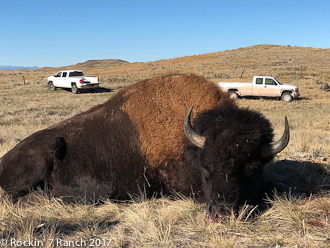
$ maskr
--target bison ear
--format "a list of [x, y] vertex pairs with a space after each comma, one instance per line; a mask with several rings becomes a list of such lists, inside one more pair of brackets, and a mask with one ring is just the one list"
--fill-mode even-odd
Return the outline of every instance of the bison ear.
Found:
[[56, 158], [57, 158], [61, 160], [65, 157], [66, 153], [66, 144], [65, 139], [61, 137], [57, 137], [56, 139], [55, 146], [55, 154]]

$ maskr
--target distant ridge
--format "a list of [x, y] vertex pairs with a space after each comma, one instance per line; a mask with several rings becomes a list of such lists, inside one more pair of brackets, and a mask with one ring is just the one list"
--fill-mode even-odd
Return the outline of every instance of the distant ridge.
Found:
[[39, 68], [35, 66], [31, 67], [17, 66], [4, 65], [0, 65], [0, 70], [13, 70], [28, 69], [37, 69]]
[[99, 67], [97, 68], [106, 67], [111, 67], [120, 65], [129, 64], [129, 62], [123, 60], [117, 59], [105, 59], [103, 60], [89, 60], [85, 62], [81, 63], [78, 63], [74, 65], [72, 65], [71, 64], [70, 69], [78, 68], [76, 69], [92, 68]]
[[[127, 61], [122, 60], [118, 59], [106, 59], [102, 60], [89, 60], [85, 62], [75, 64], [75, 65], [66, 66], [58, 67], [58, 69], [69, 69], [67, 68], [74, 69], [86, 69], [110, 67], [120, 66], [125, 64], [129, 64], [129, 62]], [[19, 66], [3, 65], [0, 65], [0, 70], [11, 70], [30, 69], [38, 69], [40, 68], [35, 66], [31, 67]], [[43, 67], [46, 68], [48, 67]]]

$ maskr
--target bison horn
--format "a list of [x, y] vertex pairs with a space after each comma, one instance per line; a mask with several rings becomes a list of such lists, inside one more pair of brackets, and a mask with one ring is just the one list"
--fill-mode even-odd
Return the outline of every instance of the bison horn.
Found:
[[289, 142], [290, 138], [290, 133], [288, 121], [286, 116], [285, 118], [285, 128], [284, 132], [282, 136], [278, 141], [271, 145], [263, 146], [262, 149], [262, 157], [270, 157], [275, 155], [280, 152], [286, 147]]
[[191, 113], [194, 106], [195, 105], [192, 105], [189, 110], [184, 121], [184, 131], [189, 141], [195, 145], [200, 148], [203, 148], [206, 138], [205, 137], [198, 134], [194, 131], [191, 125], [191, 120], [190, 122], [191, 117]]

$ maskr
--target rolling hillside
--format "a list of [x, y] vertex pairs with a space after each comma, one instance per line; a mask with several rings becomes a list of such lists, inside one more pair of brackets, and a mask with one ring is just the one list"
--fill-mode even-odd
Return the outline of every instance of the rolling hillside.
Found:
[[115, 78], [123, 80], [132, 80], [137, 81], [159, 75], [174, 73], [193, 73], [204, 76], [214, 81], [231, 79], [250, 80], [253, 75], [272, 75], [286, 82], [303, 78], [313, 79], [327, 81], [330, 77], [330, 49], [323, 49], [300, 47], [269, 45], [259, 45], [249, 47], [223, 51], [193, 56], [189, 56], [143, 63], [130, 63], [126, 61], [109, 59], [110, 60], [91, 60], [74, 65], [57, 68], [42, 68], [30, 70], [8, 71], [2, 71], [0, 79], [0, 83], [8, 77], [9, 80], [14, 80], [24, 74], [27, 79], [31, 79], [44, 78], [62, 69], [84, 69], [85, 74], [99, 76], [105, 81]]

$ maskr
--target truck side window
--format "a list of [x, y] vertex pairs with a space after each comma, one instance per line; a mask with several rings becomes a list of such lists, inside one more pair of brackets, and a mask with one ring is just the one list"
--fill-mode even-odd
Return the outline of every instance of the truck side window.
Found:
[[257, 78], [256, 80], [256, 84], [262, 84], [263, 82], [263, 78]]
[[63, 72], [62, 77], [66, 77], [67, 76], [67, 72]]
[[83, 72], [81, 71], [73, 71], [75, 72], [70, 72], [69, 75], [69, 77], [84, 76]]
[[56, 77], [60, 77], [61, 76], [61, 72], [59, 72], [59, 73], [54, 76]]
[[266, 78], [265, 80], [265, 84], [268, 85], [274, 85], [276, 84], [272, 81], [274, 80], [270, 78]]

